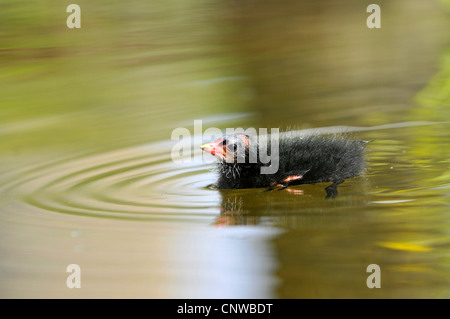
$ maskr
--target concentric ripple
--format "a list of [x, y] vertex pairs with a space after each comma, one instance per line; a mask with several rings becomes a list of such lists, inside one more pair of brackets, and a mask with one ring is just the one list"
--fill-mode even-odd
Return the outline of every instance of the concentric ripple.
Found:
[[[214, 182], [216, 178], [209, 165], [202, 161], [200, 147], [196, 147], [196, 152], [191, 160], [178, 164], [170, 157], [175, 141], [162, 141], [155, 143], [89, 155], [81, 155], [63, 158], [59, 156], [53, 161], [38, 160], [35, 164], [11, 171], [0, 176], [0, 202], [2, 211], [11, 212], [16, 216], [22, 213], [27, 215], [38, 210], [49, 213], [61, 213], [81, 216], [139, 220], [202, 221], [209, 222], [221, 213], [222, 198], [219, 192], [211, 190], [208, 186]], [[397, 182], [399, 188], [405, 189], [405, 181], [413, 182], [417, 179], [410, 173], [414, 167], [415, 157], [408, 157], [406, 162], [394, 157], [401, 153], [402, 149], [394, 145], [390, 146], [394, 152], [390, 154], [385, 154], [389, 149], [388, 145], [379, 145], [379, 152], [375, 143], [371, 148], [371, 166], [373, 170], [379, 166], [382, 170], [395, 168], [396, 172], [389, 184], [392, 188], [378, 189], [378, 194], [385, 192], [390, 196]], [[406, 127], [405, 123], [387, 126], [366, 128], [338, 127], [321, 128], [320, 132], [343, 132], [378, 130], [389, 128]], [[394, 198], [388, 197], [371, 201], [377, 205], [386, 201], [410, 200], [411, 197], [401, 198], [396, 193]], [[426, 122], [406, 124], [413, 126], [434, 124]], [[303, 130], [303, 134], [315, 133], [315, 130]], [[386, 175], [379, 175], [383, 177], [379, 184], [385, 184]], [[191, 148], [192, 140], [185, 141]], [[8, 214], [3, 214], [3, 218], [8, 218]], [[377, 183], [376, 176], [371, 180]], [[260, 199], [252, 198], [252, 202]], [[391, 162], [396, 163], [394, 168]], [[303, 201], [302, 208], [306, 207]], [[272, 206], [268, 205], [270, 212]], [[399, 173], [403, 176], [400, 180]]]
[[207, 165], [197, 158], [187, 163], [179, 164], [174, 163], [171, 158], [171, 142], [161, 142], [153, 144], [117, 150], [112, 152], [57, 161], [33, 166], [9, 173], [7, 177], [2, 179], [8, 181], [0, 187], [1, 196], [7, 196], [7, 202], [26, 206], [52, 212], [94, 217], [155, 220], [176, 219], [182, 220], [210, 218], [218, 213], [218, 194], [207, 187], [213, 182], [215, 177]]

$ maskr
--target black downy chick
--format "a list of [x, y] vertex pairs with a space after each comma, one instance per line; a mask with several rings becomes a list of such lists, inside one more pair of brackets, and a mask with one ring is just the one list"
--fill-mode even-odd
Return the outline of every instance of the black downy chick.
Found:
[[[260, 162], [260, 146], [250, 136], [243, 134], [228, 135], [214, 142], [202, 145], [202, 150], [210, 153], [218, 158], [219, 177], [217, 185], [218, 189], [235, 189], [267, 187], [269, 191], [277, 188], [281, 190], [293, 185], [310, 184], [325, 182], [333, 183], [325, 189], [327, 193], [326, 198], [335, 198], [337, 194], [337, 186], [346, 179], [360, 175], [365, 169], [364, 151], [367, 141], [349, 140], [337, 135], [325, 136], [298, 136], [294, 134], [280, 133], [279, 142], [279, 167], [275, 174], [261, 174], [261, 168], [268, 165]], [[238, 161], [239, 156], [245, 156], [245, 160]], [[252, 157], [257, 152], [256, 160], [251, 161]], [[269, 138], [267, 150], [271, 150]], [[245, 152], [237, 152], [243, 148]]]

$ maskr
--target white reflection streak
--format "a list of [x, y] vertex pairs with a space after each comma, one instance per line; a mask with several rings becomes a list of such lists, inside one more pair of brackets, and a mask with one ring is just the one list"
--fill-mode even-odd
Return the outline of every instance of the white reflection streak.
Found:
[[173, 258], [183, 263], [183, 267], [178, 268], [174, 279], [172, 295], [168, 298], [206, 298], [210, 299], [221, 298], [275, 298], [275, 291], [277, 280], [274, 274], [277, 264], [271, 241], [275, 237], [280, 234], [282, 230], [265, 226], [233, 226], [217, 229], [209, 229], [204, 232], [196, 232], [189, 238], [185, 238], [175, 241], [186, 243], [182, 245], [173, 245], [172, 250]]

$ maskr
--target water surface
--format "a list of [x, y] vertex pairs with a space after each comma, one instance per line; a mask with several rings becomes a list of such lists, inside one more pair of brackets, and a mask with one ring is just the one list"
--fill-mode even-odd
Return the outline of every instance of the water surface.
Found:
[[[448, 2], [399, 1], [382, 4], [383, 22], [381, 30], [369, 30], [365, 25], [365, 5], [357, 1], [298, 2], [285, 0], [280, 3], [269, 1], [224, 2], [204, 1], [148, 4], [142, 0], [130, 5], [119, 2], [79, 3], [84, 13], [81, 30], [68, 30], [63, 23], [66, 16], [64, 4], [44, 10], [43, 3], [8, 2], [1, 14], [6, 28], [0, 28], [0, 207], [0, 296], [4, 298], [323, 298], [450, 298], [449, 154], [448, 35]], [[342, 183], [337, 199], [325, 200], [324, 184], [297, 186], [292, 191], [236, 190], [217, 190], [213, 186], [217, 176], [210, 161], [203, 161], [199, 148], [194, 150], [191, 162], [175, 163], [171, 157], [173, 129], [183, 127], [194, 135], [194, 120], [202, 120], [204, 130], [209, 127], [277, 127], [296, 130], [318, 128], [351, 132], [351, 138], [369, 140], [366, 174]], [[66, 266], [78, 263], [82, 272], [82, 288], [73, 290], [66, 287]], [[368, 264], [378, 264], [381, 269], [381, 289], [369, 289], [366, 284]], [[411, 16], [423, 17], [412, 23]]]

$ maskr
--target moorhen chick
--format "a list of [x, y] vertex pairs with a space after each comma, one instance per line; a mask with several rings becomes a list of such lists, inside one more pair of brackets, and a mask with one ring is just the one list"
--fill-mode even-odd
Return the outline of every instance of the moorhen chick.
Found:
[[276, 188], [281, 190], [293, 185], [310, 184], [325, 182], [333, 183], [325, 188], [327, 194], [326, 198], [335, 198], [337, 194], [337, 186], [347, 179], [361, 174], [365, 168], [364, 150], [368, 141], [349, 140], [339, 135], [319, 136], [302, 136], [286, 132], [280, 133], [278, 145], [279, 162], [278, 169], [275, 173], [261, 174], [261, 168], [269, 166], [260, 160], [260, 155], [266, 150], [271, 150], [269, 138], [267, 142], [267, 148], [262, 149], [255, 139], [245, 134], [236, 134], [223, 137], [213, 142], [202, 145], [202, 150], [210, 153], [216, 157], [219, 170], [219, 177], [217, 185], [219, 189], [267, 188], [268, 192]]

